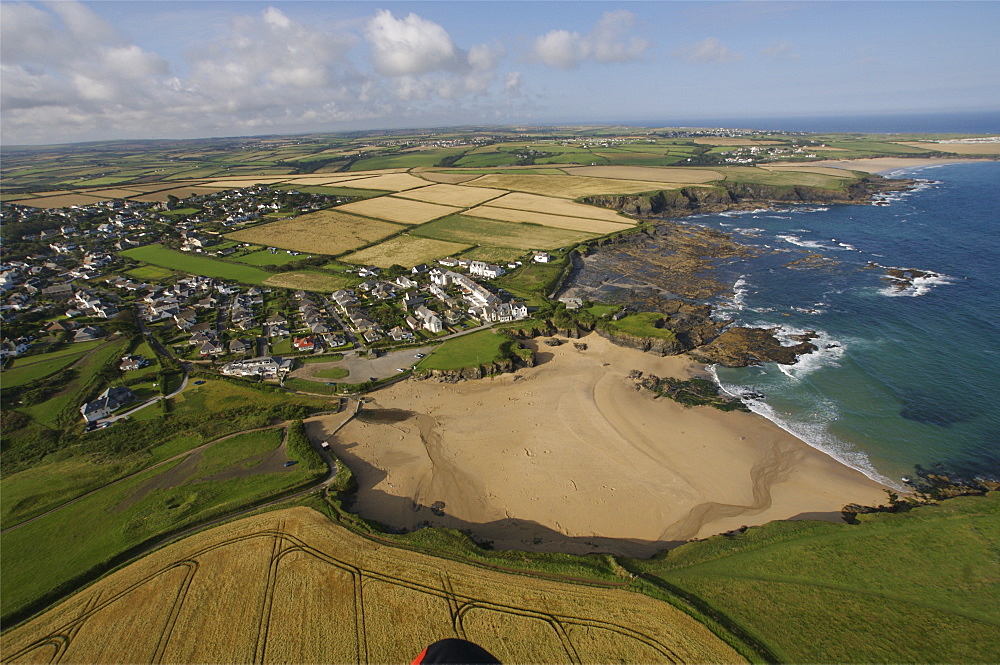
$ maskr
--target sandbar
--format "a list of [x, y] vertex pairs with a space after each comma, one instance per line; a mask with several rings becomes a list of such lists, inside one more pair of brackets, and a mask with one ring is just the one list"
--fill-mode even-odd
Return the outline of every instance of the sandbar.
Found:
[[428, 525], [459, 528], [498, 548], [582, 553], [598, 551], [643, 557], [683, 542], [750, 525], [791, 518], [840, 519], [840, 509], [847, 503], [877, 504], [885, 499], [883, 486], [810, 446], [758, 415], [681, 405], [636, 389], [628, 374], [633, 368], [660, 376], [689, 377], [701, 368], [683, 356], [660, 357], [614, 345], [594, 333], [581, 340], [585, 350], [571, 340], [554, 347], [532, 340], [539, 364], [510, 374], [453, 384], [410, 379], [370, 394], [359, 415], [330, 437], [343, 416], [315, 417], [306, 423], [313, 438], [329, 438], [332, 448], [357, 476], [359, 490], [352, 511], [396, 529], [413, 529]]

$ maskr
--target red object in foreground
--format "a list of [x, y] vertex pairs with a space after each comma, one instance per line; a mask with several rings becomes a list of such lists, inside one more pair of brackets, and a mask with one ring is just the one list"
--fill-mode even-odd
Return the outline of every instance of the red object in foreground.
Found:
[[469, 665], [476, 664], [502, 665], [497, 658], [481, 647], [471, 642], [460, 639], [451, 638], [438, 641], [428, 646], [412, 661], [411, 665], [434, 664]]

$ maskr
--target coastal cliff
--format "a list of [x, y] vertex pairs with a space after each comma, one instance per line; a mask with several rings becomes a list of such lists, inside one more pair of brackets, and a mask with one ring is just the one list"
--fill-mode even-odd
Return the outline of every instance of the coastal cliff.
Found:
[[776, 203], [809, 203], [813, 204], [866, 202], [876, 193], [905, 190], [912, 186], [913, 181], [901, 179], [888, 179], [873, 175], [865, 177], [842, 189], [827, 189], [798, 185], [768, 185], [748, 183], [722, 183], [718, 185], [690, 187], [626, 195], [602, 195], [583, 197], [580, 202], [614, 209], [639, 217], [673, 217], [693, 214], [763, 207]]

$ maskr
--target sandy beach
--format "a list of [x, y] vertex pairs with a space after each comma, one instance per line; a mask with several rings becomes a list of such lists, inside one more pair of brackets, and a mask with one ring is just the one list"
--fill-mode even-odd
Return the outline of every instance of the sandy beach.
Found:
[[[424, 524], [471, 530], [477, 539], [493, 541], [495, 548], [584, 552], [607, 551], [641, 557], [686, 540], [777, 519], [800, 518], [840, 519], [839, 510], [846, 502], [877, 503], [884, 499], [883, 486], [807, 445], [756, 414], [724, 413], [708, 407], [687, 408], [636, 389], [627, 375], [633, 368], [660, 376], [690, 377], [699, 367], [684, 357], [660, 357], [616, 346], [592, 333], [581, 350], [570, 340], [559, 346], [537, 345], [538, 366], [483, 380], [450, 384], [410, 379], [371, 394], [373, 400], [330, 441], [334, 451], [356, 473], [360, 488], [353, 511], [392, 527], [412, 529]], [[326, 438], [343, 419], [343, 415], [310, 419], [310, 436]]]

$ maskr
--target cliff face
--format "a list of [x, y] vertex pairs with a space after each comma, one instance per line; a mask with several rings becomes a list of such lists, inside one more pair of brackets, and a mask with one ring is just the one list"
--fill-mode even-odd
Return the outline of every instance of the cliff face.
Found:
[[533, 367], [536, 361], [533, 353], [523, 355], [516, 360], [512, 358], [501, 358], [489, 363], [452, 370], [430, 370], [414, 373], [413, 377], [422, 380], [432, 380], [440, 382], [455, 383], [465, 380], [474, 380], [499, 374], [513, 372], [520, 367]]
[[619, 346], [636, 349], [662, 356], [680, 354], [687, 350], [679, 341], [654, 338], [641, 337], [619, 332], [597, 329], [598, 334]]
[[612, 208], [638, 217], [661, 216], [682, 216], [696, 213], [719, 212], [727, 210], [765, 206], [772, 203], [846, 203], [866, 201], [878, 192], [903, 190], [911, 186], [912, 180], [890, 180], [875, 176], [868, 176], [842, 190], [834, 190], [803, 186], [787, 186], [740, 183], [729, 183], [708, 187], [689, 187], [676, 190], [667, 190], [631, 195], [601, 195], [582, 198], [583, 202], [604, 207]]

